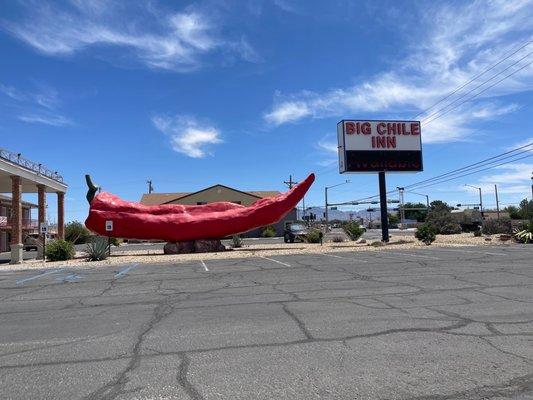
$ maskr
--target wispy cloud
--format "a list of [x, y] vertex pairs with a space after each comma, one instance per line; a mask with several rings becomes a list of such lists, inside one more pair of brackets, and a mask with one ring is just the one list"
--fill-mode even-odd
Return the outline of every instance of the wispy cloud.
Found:
[[64, 126], [74, 125], [73, 121], [61, 115], [32, 114], [26, 115], [20, 115], [16, 118], [23, 122], [32, 123], [43, 124], [57, 127]]
[[[491, 2], [479, 1], [434, 7], [424, 5], [424, 19], [420, 21], [424, 29], [411, 35], [418, 40], [402, 55], [405, 61], [398, 63], [392, 68], [376, 75], [362, 83], [343, 88], [332, 88], [323, 92], [304, 91], [286, 95], [276, 93], [272, 108], [264, 114], [264, 120], [275, 126], [298, 121], [304, 118], [321, 118], [360, 114], [384, 113], [398, 117], [409, 118], [429, 107], [452, 90], [465, 82], [531, 38], [533, 5], [531, 1], [517, 0], [496, 0]], [[484, 93], [474, 101], [465, 103], [453, 110], [449, 107], [445, 116], [424, 125], [424, 138], [426, 142], [441, 142], [459, 140], [472, 133], [472, 122], [489, 119], [516, 111], [520, 106], [487, 99], [497, 96], [530, 90], [533, 86], [533, 68], [529, 66], [517, 74]], [[532, 48], [526, 48], [509, 59], [508, 63], [514, 62], [529, 52]], [[503, 69], [507, 64], [503, 65], [479, 79], [488, 79], [494, 73]], [[527, 59], [506, 72], [510, 72], [528, 63]], [[448, 102], [444, 102], [421, 117], [427, 116]], [[451, 97], [448, 101], [456, 100], [460, 94]], [[495, 83], [499, 77], [489, 83]]]
[[151, 68], [178, 71], [187, 71], [197, 68], [201, 65], [201, 56], [222, 49], [232, 49], [249, 61], [252, 50], [248, 42], [244, 41], [233, 42], [220, 38], [218, 26], [204, 13], [189, 8], [182, 12], [177, 12], [158, 8], [153, 2], [113, 2], [72, 0], [62, 5], [33, 1], [26, 2], [22, 8], [23, 17], [19, 20], [1, 21], [3, 28], [13, 35], [42, 53], [53, 56], [65, 56], [92, 49], [102, 56], [119, 58], [120, 54], [105, 52], [105, 47], [113, 47], [133, 56], [134, 60]]
[[6, 95], [9, 100], [7, 105], [15, 110], [16, 118], [21, 121], [28, 123], [38, 123], [53, 126], [61, 126], [74, 125], [72, 120], [64, 116], [57, 113], [57, 109], [60, 104], [58, 91], [54, 88], [39, 82], [33, 84], [35, 90], [23, 90], [7, 85], [0, 83], [0, 94]]
[[172, 117], [166, 116], [153, 116], [152, 121], [157, 129], [169, 136], [170, 140], [170, 144], [173, 150], [193, 158], [202, 158], [210, 154], [210, 150], [213, 145], [221, 143], [220, 132], [217, 128], [200, 122], [194, 118], [187, 116], [177, 115]]

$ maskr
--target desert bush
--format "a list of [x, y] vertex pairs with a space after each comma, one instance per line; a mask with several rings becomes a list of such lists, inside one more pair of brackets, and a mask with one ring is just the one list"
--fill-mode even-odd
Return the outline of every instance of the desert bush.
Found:
[[343, 224], [343, 229], [348, 236], [351, 240], [357, 240], [364, 233], [364, 229], [361, 227], [357, 221], [348, 221]]
[[344, 238], [343, 237], [339, 235], [336, 235], [332, 237], [332, 242], [338, 243], [343, 242], [344, 242]]
[[481, 229], [478, 229], [473, 231], [475, 237], [481, 237], [482, 235]]
[[383, 242], [379, 241], [374, 241], [370, 243], [369, 246], [376, 247], [381, 247], [385, 245]]
[[112, 237], [110, 237], [109, 240], [110, 245], [115, 246], [119, 246], [120, 243], [118, 238]]
[[434, 241], [436, 240], [436, 236], [437, 232], [436, 228], [433, 225], [429, 224], [425, 224], [417, 228], [415, 235], [416, 238], [422, 242], [427, 245], [429, 245]]
[[261, 233], [261, 236], [264, 237], [275, 237], [276, 233], [276, 232], [275, 228], [271, 225], [264, 227]]
[[58, 239], [47, 243], [46, 248], [46, 258], [50, 261], [61, 261], [68, 260], [73, 258], [75, 254], [75, 250], [72, 242], [64, 240]]
[[450, 223], [446, 223], [444, 226], [443, 225], [439, 231], [439, 233], [444, 235], [453, 234], [458, 234], [462, 232], [461, 227], [458, 223], [454, 222], [448, 222]]
[[108, 257], [109, 253], [109, 246], [107, 237], [98, 236], [94, 236], [87, 244], [86, 250], [87, 256], [88, 261], [97, 261], [104, 260]]
[[319, 243], [321, 238], [321, 231], [317, 229], [311, 229], [307, 234], [305, 239], [307, 243]]
[[78, 221], [73, 221], [66, 224], [65, 229], [65, 240], [66, 240], [74, 244], [81, 244], [86, 243], [89, 239], [91, 234], [89, 230], [85, 226], [85, 225]]
[[487, 220], [483, 222], [482, 229], [483, 234], [512, 234], [512, 224], [510, 218], [501, 218], [498, 220]]
[[238, 235], [233, 235], [232, 238], [232, 247], [235, 248], [241, 248], [243, 244], [243, 242], [242, 238]]

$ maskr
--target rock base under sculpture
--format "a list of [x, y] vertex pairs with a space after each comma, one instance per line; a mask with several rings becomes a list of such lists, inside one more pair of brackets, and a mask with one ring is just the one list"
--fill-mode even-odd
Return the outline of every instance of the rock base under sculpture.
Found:
[[217, 252], [223, 251], [227, 250], [220, 240], [197, 240], [195, 241], [169, 242], [167, 242], [164, 247], [164, 254], [183, 254], [196, 253]]

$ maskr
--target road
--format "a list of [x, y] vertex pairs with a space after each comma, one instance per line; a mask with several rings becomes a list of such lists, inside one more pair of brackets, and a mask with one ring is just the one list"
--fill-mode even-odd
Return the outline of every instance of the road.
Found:
[[531, 247], [515, 245], [507, 247], [432, 248], [416, 251], [389, 249], [372, 252], [280, 256], [232, 260], [214, 260], [171, 265], [124, 265], [117, 267], [0, 272], [0, 385], [3, 399], [421, 399], [533, 399], [533, 269]]

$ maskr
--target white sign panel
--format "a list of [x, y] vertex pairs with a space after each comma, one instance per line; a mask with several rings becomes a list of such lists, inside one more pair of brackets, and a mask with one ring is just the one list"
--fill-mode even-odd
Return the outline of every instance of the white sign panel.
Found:
[[105, 225], [105, 230], [108, 231], [113, 231], [113, 221], [111, 220], [106, 220]]
[[339, 157], [339, 169], [341, 173], [347, 172], [414, 171], [422, 171], [422, 163], [421, 129], [419, 121], [361, 120], [344, 120], [339, 122], [337, 126]]
[[40, 233], [42, 234], [46, 234], [48, 231], [48, 225], [45, 223], [40, 223]]

